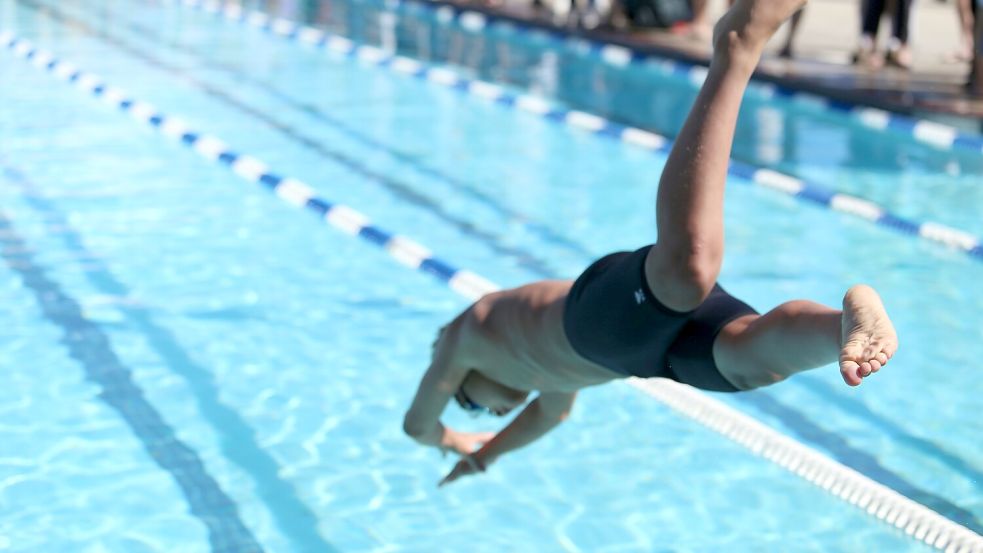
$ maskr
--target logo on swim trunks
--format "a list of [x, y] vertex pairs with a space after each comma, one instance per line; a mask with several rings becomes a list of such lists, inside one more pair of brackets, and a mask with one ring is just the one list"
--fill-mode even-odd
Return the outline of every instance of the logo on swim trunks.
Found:
[[637, 304], [639, 304], [639, 305], [645, 301], [645, 296], [643, 290], [640, 288], [634, 292], [634, 296]]

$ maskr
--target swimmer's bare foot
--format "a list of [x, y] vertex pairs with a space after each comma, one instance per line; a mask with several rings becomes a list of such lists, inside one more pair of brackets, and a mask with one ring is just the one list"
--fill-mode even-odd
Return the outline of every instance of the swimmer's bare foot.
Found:
[[841, 324], [841, 351], [839, 361], [841, 375], [846, 383], [851, 386], [858, 386], [864, 378], [880, 370], [894, 354], [897, 348], [898, 340], [894, 327], [878, 295], [871, 287], [864, 285], [857, 285], [850, 288], [844, 297]]
[[748, 54], [757, 59], [767, 42], [783, 23], [806, 4], [807, 0], [737, 0], [729, 11], [719, 20], [714, 28], [713, 42], [717, 53], [734, 55]]

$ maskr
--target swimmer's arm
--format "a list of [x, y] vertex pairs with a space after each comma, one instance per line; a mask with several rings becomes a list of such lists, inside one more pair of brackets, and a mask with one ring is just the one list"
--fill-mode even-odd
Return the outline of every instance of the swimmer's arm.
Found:
[[453, 470], [440, 482], [438, 486], [444, 486], [463, 477], [480, 473], [504, 454], [530, 444], [550, 431], [567, 418], [574, 402], [576, 394], [544, 393], [531, 402], [514, 420], [476, 452], [470, 455], [466, 454], [455, 466]]
[[474, 456], [482, 466], [489, 466], [505, 453], [521, 448], [535, 441], [556, 427], [568, 417], [576, 397], [575, 393], [541, 393], [534, 401], [530, 402], [514, 420], [481, 448]]
[[438, 346], [431, 364], [421, 381], [413, 401], [404, 418], [404, 432], [422, 445], [437, 447], [443, 450], [454, 449], [456, 433], [443, 425], [440, 421], [440, 416], [448, 403], [467, 375], [467, 370], [460, 361], [459, 355], [452, 353], [455, 348], [451, 345], [456, 339], [456, 329], [452, 325], [447, 334]]
[[422, 380], [412, 403], [404, 418], [403, 428], [406, 434], [422, 445], [437, 447], [443, 449], [453, 449], [454, 432], [440, 423], [440, 417], [447, 404], [463, 380], [466, 373], [458, 375], [455, 371], [442, 370], [435, 364], [427, 371]]

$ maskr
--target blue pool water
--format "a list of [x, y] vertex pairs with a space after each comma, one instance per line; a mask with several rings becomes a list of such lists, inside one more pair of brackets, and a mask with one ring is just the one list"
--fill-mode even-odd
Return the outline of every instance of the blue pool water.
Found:
[[[434, 331], [467, 304], [442, 283], [393, 263], [385, 252], [343, 234], [5, 51], [0, 53], [0, 300], [7, 323], [0, 328], [6, 383], [0, 393], [0, 550], [23, 551], [693, 551], [921, 551], [924, 545], [622, 384], [586, 390], [569, 421], [541, 442], [505, 458], [485, 476], [438, 490], [435, 485], [453, 463], [403, 437], [400, 421], [426, 362]], [[0, 0], [0, 25], [113, 84], [317, 189], [319, 196], [357, 208], [385, 228], [423, 242], [442, 258], [508, 287], [541, 277], [573, 277], [596, 256], [653, 241], [652, 204], [664, 157], [338, 56], [314, 50], [180, 7], [138, 2]], [[964, 254], [731, 179], [723, 284], [762, 311], [795, 296], [836, 304], [848, 285], [863, 280], [878, 287], [898, 325], [903, 347], [889, 369], [857, 389], [846, 388], [832, 366], [758, 392], [717, 398], [979, 533], [983, 528], [983, 424], [978, 413], [982, 263]], [[978, 216], [981, 162], [786, 103], [747, 102], [735, 157], [819, 180], [918, 221], [938, 221], [983, 236]], [[653, 72], [627, 75], [559, 50], [569, 81], [546, 87], [547, 46], [523, 35], [477, 37], [419, 14], [399, 20], [404, 48], [430, 60], [460, 62], [462, 71], [530, 87], [566, 102], [672, 134], [695, 88]], [[329, 13], [314, 14], [328, 27], [371, 42], [385, 40], [373, 5], [335, 3]], [[513, 63], [462, 57], [473, 40]], [[489, 430], [494, 420], [470, 420], [449, 409], [450, 425]], [[584, 93], [583, 81], [620, 92], [621, 101]], [[516, 60], [539, 60], [524, 74]], [[658, 103], [641, 93], [658, 89]]]

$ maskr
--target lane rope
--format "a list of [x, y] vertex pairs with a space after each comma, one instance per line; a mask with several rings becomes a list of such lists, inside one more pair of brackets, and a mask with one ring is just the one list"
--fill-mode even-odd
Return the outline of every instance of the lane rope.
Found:
[[[176, 3], [235, 22], [242, 23], [273, 35], [354, 59], [362, 63], [426, 81], [503, 106], [540, 116], [545, 119], [586, 132], [613, 139], [661, 154], [667, 153], [672, 147], [672, 140], [649, 131], [620, 124], [590, 113], [565, 108], [540, 97], [512, 92], [503, 86], [466, 77], [446, 67], [429, 66], [414, 59], [394, 54], [374, 46], [357, 44], [352, 40], [282, 18], [272, 18], [259, 11], [248, 11], [236, 4], [225, 4], [216, 0], [165, 0], [165, 3]], [[917, 237], [967, 254], [977, 262], [983, 262], [983, 240], [969, 232], [933, 222], [918, 222], [896, 215], [874, 202], [857, 196], [836, 192], [824, 186], [766, 168], [759, 168], [732, 159], [728, 171], [730, 175], [810, 204], [863, 219], [896, 232]]]
[[[520, 31], [594, 57], [609, 65], [622, 68], [633, 66], [652, 68], [664, 74], [680, 77], [700, 86], [708, 72], [706, 66], [672, 59], [628, 46], [573, 35], [562, 29], [548, 29], [513, 16], [480, 12], [438, 0], [352, 0], [356, 2], [371, 3], [395, 11], [405, 11], [407, 3], [433, 12], [440, 23], [454, 23], [464, 30], [477, 34], [490, 27], [505, 32]], [[961, 150], [978, 154], [983, 153], [983, 136], [930, 120], [920, 119], [877, 108], [859, 105], [846, 101], [838, 100], [776, 84], [754, 80], [748, 90], [763, 100], [784, 99], [802, 108], [818, 112], [826, 111], [843, 116], [871, 130], [897, 133], [921, 143], [944, 151]]]
[[[280, 176], [259, 159], [236, 152], [217, 137], [195, 131], [181, 119], [164, 115], [149, 103], [134, 99], [121, 89], [107, 84], [99, 77], [65, 62], [6, 31], [0, 31], [0, 49], [7, 49], [37, 68], [42, 69], [124, 111], [132, 117], [190, 148], [205, 159], [224, 165], [244, 180], [262, 185], [288, 204], [309, 210], [346, 234], [356, 236], [384, 249], [397, 261], [406, 266], [435, 276], [460, 295], [471, 300], [500, 288], [494, 283], [470, 271], [457, 269], [436, 257], [423, 245], [374, 225], [367, 216], [349, 207], [318, 197], [313, 188], [299, 180]], [[662, 402], [670, 408], [743, 446], [752, 452], [779, 465], [921, 541], [950, 553], [983, 553], [983, 537], [926, 507], [786, 436], [693, 388], [664, 379], [629, 379], [628, 383]]]

